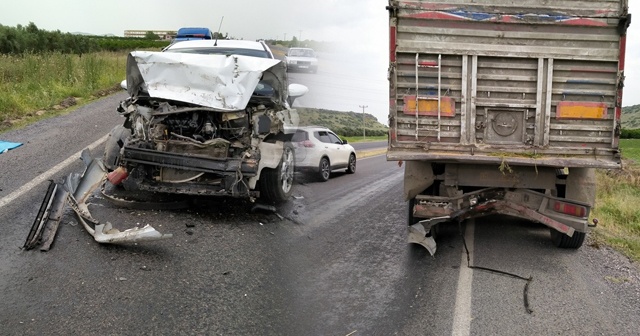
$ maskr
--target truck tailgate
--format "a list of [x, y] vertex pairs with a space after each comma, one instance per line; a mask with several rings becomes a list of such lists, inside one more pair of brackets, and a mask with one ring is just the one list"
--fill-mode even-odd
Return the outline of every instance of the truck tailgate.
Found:
[[394, 1], [390, 2], [390, 134], [388, 160], [422, 160], [456, 162], [498, 163], [506, 161], [512, 164], [563, 167], [619, 168], [621, 164], [618, 146], [619, 139], [626, 31], [629, 20], [626, 0], [606, 0], [587, 1], [569, 0], [546, 2], [527, 0], [520, 1], [500, 0]]

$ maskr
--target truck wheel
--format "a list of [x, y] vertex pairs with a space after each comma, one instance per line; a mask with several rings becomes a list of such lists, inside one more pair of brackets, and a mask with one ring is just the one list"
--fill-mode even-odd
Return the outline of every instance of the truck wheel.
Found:
[[279, 165], [274, 169], [264, 168], [261, 174], [260, 181], [260, 195], [263, 200], [273, 203], [280, 203], [288, 200], [291, 195], [292, 191], [294, 172], [294, 151], [292, 145], [288, 143], [284, 145], [282, 157]]
[[318, 178], [319, 176], [320, 181], [325, 182], [329, 180], [331, 171], [330, 163], [328, 159], [329, 158], [323, 157], [320, 162], [319, 167], [319, 173]]
[[355, 154], [352, 153], [349, 158], [348, 167], [346, 171], [346, 173], [352, 174], [355, 173], [356, 169], [356, 158]]
[[586, 233], [582, 232], [575, 231], [572, 238], [567, 235], [556, 230], [550, 227], [551, 238], [555, 246], [562, 248], [567, 248], [576, 249], [581, 247], [586, 237]]
[[407, 222], [408, 226], [410, 226], [415, 224], [420, 221], [418, 220], [420, 219], [415, 218], [413, 214], [413, 208], [415, 204], [415, 198], [413, 198], [408, 201], [408, 213]]

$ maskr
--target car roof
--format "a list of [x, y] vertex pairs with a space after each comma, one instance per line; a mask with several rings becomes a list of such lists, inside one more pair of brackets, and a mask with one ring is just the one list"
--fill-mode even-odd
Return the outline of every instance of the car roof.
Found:
[[187, 48], [191, 49], [200, 48], [211, 48], [215, 47], [226, 48], [238, 48], [258, 50], [265, 50], [265, 45], [260, 42], [245, 40], [230, 40], [220, 39], [218, 40], [198, 40], [180, 41], [173, 44], [169, 46], [166, 50]]
[[310, 131], [315, 131], [319, 130], [332, 131], [328, 128], [323, 126], [300, 126], [296, 127], [287, 128], [289, 129], [297, 131], [301, 130]]

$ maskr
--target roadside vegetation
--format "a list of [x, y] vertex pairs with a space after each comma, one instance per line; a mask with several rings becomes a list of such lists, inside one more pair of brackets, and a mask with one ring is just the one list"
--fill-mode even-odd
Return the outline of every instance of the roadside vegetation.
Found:
[[0, 55], [0, 132], [44, 117], [56, 113], [81, 101], [105, 95], [119, 89], [119, 82], [125, 77], [126, 53], [120, 52], [100, 52], [78, 55], [53, 52], [54, 53], [11, 55]]
[[354, 112], [342, 112], [322, 109], [310, 108], [296, 108], [299, 114], [301, 126], [321, 126], [329, 128], [341, 137], [345, 137], [349, 140], [358, 138], [362, 139], [363, 131], [364, 127], [367, 138], [374, 137], [382, 137], [386, 138], [388, 127], [382, 124], [372, 114], [364, 114], [364, 123], [362, 113]]
[[69, 107], [118, 90], [120, 81], [125, 78], [125, 69], [127, 53], [136, 49], [159, 50], [170, 42], [151, 39], [75, 35], [58, 31], [48, 31], [40, 29], [32, 22], [27, 25], [12, 27], [0, 25], [0, 132], [50, 116], [59, 114]]
[[596, 205], [592, 213], [592, 217], [597, 218], [599, 222], [598, 227], [594, 230], [596, 243], [604, 243], [621, 251], [636, 261], [640, 261], [640, 206], [640, 164], [640, 139], [623, 139], [620, 143], [624, 159], [624, 170], [598, 170], [597, 175], [597, 190]]

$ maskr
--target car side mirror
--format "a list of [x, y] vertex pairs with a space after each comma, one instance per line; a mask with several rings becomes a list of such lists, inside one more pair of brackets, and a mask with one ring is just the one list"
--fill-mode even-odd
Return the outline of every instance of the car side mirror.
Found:
[[341, 139], [343, 144], [348, 144], [348, 141], [345, 139]]
[[121, 80], [120, 86], [122, 89], [127, 90], [127, 83], [126, 79], [122, 81]]
[[287, 101], [289, 104], [289, 106], [292, 106], [295, 99], [304, 95], [310, 90], [304, 85], [292, 83], [293, 84], [289, 84], [288, 89], [288, 94]]

